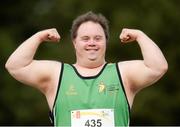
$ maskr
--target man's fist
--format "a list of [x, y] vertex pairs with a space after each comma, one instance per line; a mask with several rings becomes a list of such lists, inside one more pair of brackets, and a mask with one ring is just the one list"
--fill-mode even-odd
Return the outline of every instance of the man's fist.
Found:
[[38, 32], [37, 35], [41, 42], [43, 41], [47, 41], [58, 42], [60, 40], [60, 36], [56, 29], [54, 28], [50, 29], [48, 29]]
[[124, 43], [128, 42], [137, 41], [138, 37], [140, 37], [140, 36], [142, 32], [139, 30], [134, 29], [130, 29], [124, 28], [121, 33], [119, 37], [120, 37], [121, 42], [125, 42]]

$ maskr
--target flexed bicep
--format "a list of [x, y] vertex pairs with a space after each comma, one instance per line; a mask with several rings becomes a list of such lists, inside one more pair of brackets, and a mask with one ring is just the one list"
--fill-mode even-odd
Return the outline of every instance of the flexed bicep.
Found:
[[135, 94], [137, 92], [143, 88], [144, 88], [155, 83], [158, 79], [160, 79], [162, 75], [160, 75], [155, 71], [150, 68], [146, 67], [143, 60], [133, 60], [129, 61], [119, 62], [119, 69], [120, 67], [123, 71], [121, 72], [124, 74], [122, 74], [126, 80], [128, 90]]
[[56, 42], [59, 41], [60, 37], [60, 36], [55, 28], [51, 28], [53, 29], [48, 29], [40, 31], [33, 35], [21, 44], [11, 55], [7, 61], [5, 65], [5, 66], [8, 71], [13, 77], [19, 81], [32, 86], [36, 87], [41, 90], [44, 91], [45, 88], [42, 87], [46, 86], [41, 84], [43, 84], [49, 82], [47, 81], [51, 81], [51, 74], [53, 74], [53, 68], [55, 68], [57, 62], [49, 61], [34, 60], [34, 56], [37, 50], [41, 43], [48, 40], [52, 42]]
[[29, 65], [22, 68], [18, 69], [15, 70], [10, 72], [13, 77], [17, 80], [23, 83], [24, 84], [29, 85], [38, 89], [42, 92], [45, 93], [48, 89], [50, 84], [51, 85], [52, 85], [54, 81], [57, 74], [58, 74], [57, 71], [59, 71], [60, 67], [60, 63], [59, 62], [43, 60], [36, 61], [38, 60], [33, 60]]

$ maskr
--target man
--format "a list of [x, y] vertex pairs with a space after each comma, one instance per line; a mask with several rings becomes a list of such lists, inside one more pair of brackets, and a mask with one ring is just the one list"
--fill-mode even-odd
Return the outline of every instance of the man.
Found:
[[105, 126], [127, 126], [129, 123], [129, 115], [130, 108], [133, 104], [133, 100], [137, 92], [143, 88], [153, 84], [163, 76], [167, 70], [168, 66], [167, 62], [158, 46], [144, 33], [139, 30], [126, 28], [121, 31], [120, 38], [122, 43], [129, 43], [135, 41], [137, 42], [141, 49], [143, 60], [134, 60], [115, 63], [107, 63], [105, 59], [105, 52], [109, 37], [108, 27], [106, 18], [100, 14], [94, 14], [93, 12], [89, 12], [78, 17], [73, 23], [71, 31], [71, 35], [76, 55], [76, 62], [72, 65], [63, 63], [63, 62], [43, 60], [34, 60], [33, 58], [39, 45], [45, 41], [59, 42], [60, 36], [56, 30], [57, 29], [49, 29], [38, 32], [21, 44], [9, 58], [6, 64], [6, 68], [13, 77], [22, 83], [27, 84], [40, 90], [46, 97], [50, 109], [53, 114], [54, 119], [53, 121], [55, 125], [64, 126], [71, 126], [75, 127], [86, 126], [98, 126], [96, 127]]

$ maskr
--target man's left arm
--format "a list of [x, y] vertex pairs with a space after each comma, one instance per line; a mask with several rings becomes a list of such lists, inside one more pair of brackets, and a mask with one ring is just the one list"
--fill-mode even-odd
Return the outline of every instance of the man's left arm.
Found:
[[123, 78], [125, 81], [126, 88], [130, 89], [131, 92], [135, 93], [139, 90], [154, 83], [158, 80], [164, 75], [168, 68], [168, 65], [166, 60], [163, 54], [160, 49], [146, 34], [139, 30], [131, 29], [123, 29], [121, 35], [120, 33], [120, 38], [122, 43], [126, 43], [134, 41], [136, 41], [140, 47], [142, 53], [143, 59], [144, 60], [136, 60], [121, 62], [118, 63], [120, 69], [122, 69], [123, 77]]

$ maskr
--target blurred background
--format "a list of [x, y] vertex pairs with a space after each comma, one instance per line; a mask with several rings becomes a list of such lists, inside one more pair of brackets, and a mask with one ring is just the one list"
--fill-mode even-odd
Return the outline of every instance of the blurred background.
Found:
[[0, 79], [0, 125], [50, 125], [48, 114], [49, 109], [45, 98], [38, 90], [22, 84], [11, 77], [4, 67], [6, 61], [12, 52], [26, 39], [38, 31], [49, 28], [57, 28], [62, 38], [59, 44], [45, 43], [40, 46], [36, 54], [35, 59], [41, 59], [56, 60], [71, 63], [75, 63], [75, 57], [74, 52], [70, 38], [70, 31], [72, 20], [79, 15], [91, 10], [94, 12], [99, 12], [106, 16], [110, 23], [110, 41], [108, 45], [107, 54], [106, 58], [108, 62], [115, 62], [134, 59], [142, 59], [141, 53], [137, 43], [132, 43], [125, 45], [120, 45], [119, 35], [123, 27], [140, 29], [146, 33], [150, 37], [154, 40], [161, 49], [165, 56], [169, 64], [169, 69], [162, 79], [153, 85], [140, 91], [135, 98], [131, 113], [131, 125], [180, 125], [179, 117], [180, 113], [180, 42], [180, 0], [135, 0], [131, 1], [123, 0], [71, 0], [19, 0], [14, 1], [7, 0], [5, 1], [1, 1], [0, 8]]

